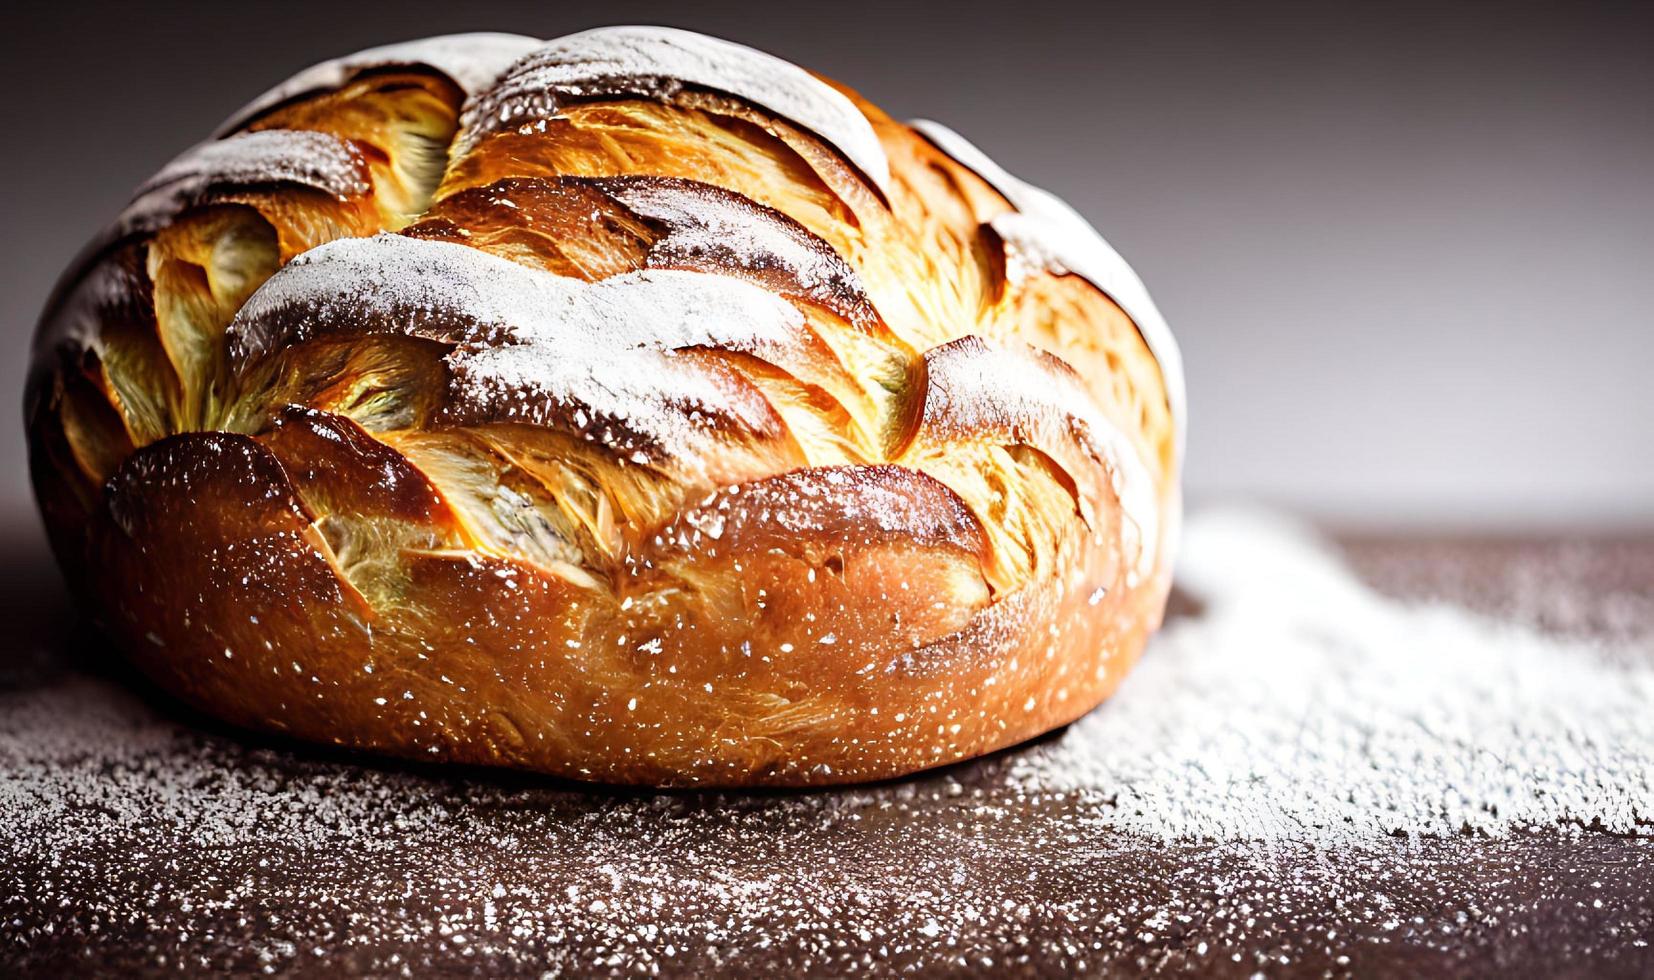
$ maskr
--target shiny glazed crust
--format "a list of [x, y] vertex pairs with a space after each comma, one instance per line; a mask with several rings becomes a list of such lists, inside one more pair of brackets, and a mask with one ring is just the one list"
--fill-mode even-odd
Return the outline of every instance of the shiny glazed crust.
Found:
[[522, 767], [587, 780], [664, 785], [806, 785], [885, 778], [990, 752], [1072, 721], [1112, 693], [1161, 619], [1178, 516], [1180, 377], [1135, 306], [1129, 316], [1054, 231], [1047, 249], [1033, 206], [847, 90], [755, 53], [679, 32], [615, 28], [557, 40], [422, 41], [312, 69], [163, 170], [65, 278], [40, 325], [26, 406], [36, 495], [67, 578], [123, 650], [164, 688], [234, 724], [421, 759]]

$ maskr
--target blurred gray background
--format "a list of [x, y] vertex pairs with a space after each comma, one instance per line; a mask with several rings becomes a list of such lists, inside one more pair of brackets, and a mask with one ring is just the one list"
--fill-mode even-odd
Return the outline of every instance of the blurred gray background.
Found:
[[1238, 496], [1286, 505], [1337, 525], [1375, 527], [1654, 527], [1654, 143], [1654, 5], [1231, 3], [884, 3], [369, 2], [289, 3], [9, 5], [3, 19], [7, 207], [0, 314], [7, 351], [0, 395], [10, 415], [0, 430], [0, 507], [8, 518], [29, 506], [18, 406], [28, 335], [53, 280], [81, 244], [123, 205], [131, 188], [247, 99], [312, 61], [374, 44], [434, 33], [492, 28], [548, 36], [603, 23], [656, 22], [698, 29], [762, 47], [850, 83], [897, 116], [925, 115], [951, 123], [1015, 171], [1066, 196], [1134, 262], [1179, 335], [1188, 364], [1192, 417], [1187, 483], [1193, 502]]

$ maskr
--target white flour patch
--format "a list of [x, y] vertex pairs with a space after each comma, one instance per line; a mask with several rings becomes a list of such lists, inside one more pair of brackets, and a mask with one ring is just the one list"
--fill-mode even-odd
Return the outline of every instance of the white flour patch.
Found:
[[[929, 384], [924, 411], [924, 424], [961, 441], [983, 429], [1013, 432], [1058, 421], [1094, 459], [1106, 460], [1111, 488], [1126, 519], [1120, 530], [1127, 555], [1135, 555], [1127, 581], [1134, 584], [1152, 574], [1156, 566], [1163, 520], [1155, 481], [1131, 439], [1099, 411], [1093, 399], [1063, 362], [1030, 346], [992, 344], [978, 337], [967, 337], [934, 348], [925, 355]], [[1088, 506], [1082, 513], [1088, 523], [1094, 521]], [[1175, 506], [1167, 523], [1176, 526]]]
[[299, 96], [341, 88], [356, 76], [371, 69], [402, 67], [434, 69], [447, 76], [469, 96], [491, 84], [508, 66], [543, 43], [535, 38], [503, 33], [468, 33], [432, 37], [371, 48], [311, 66], [245, 105], [219, 127], [219, 134], [227, 134], [273, 108]]
[[1647, 833], [1654, 816], [1654, 664], [1580, 641], [1568, 641], [1445, 606], [1399, 602], [1367, 589], [1322, 546], [1293, 527], [1253, 516], [1211, 513], [1191, 522], [1178, 581], [1206, 605], [1203, 614], [1171, 624], [1113, 700], [1071, 727], [1061, 739], [1017, 759], [1012, 779], [1027, 790], [1072, 792], [1111, 801], [1112, 824], [1161, 839], [1273, 839], [1335, 844], [1392, 835], [1505, 834], [1523, 828], [1601, 829], [1617, 833]]
[[458, 144], [458, 154], [469, 152], [482, 137], [502, 129], [535, 123], [556, 114], [559, 96], [602, 97], [625, 93], [664, 98], [686, 83], [730, 94], [785, 118], [825, 140], [885, 193], [889, 188], [889, 161], [870, 122], [847, 96], [797, 65], [743, 45], [680, 29], [644, 26], [615, 26], [598, 28], [553, 39], [516, 63], [495, 85], [467, 105]]
[[766, 290], [734, 277], [678, 270], [642, 270], [592, 282], [550, 274], [466, 246], [385, 234], [333, 241], [302, 254], [264, 284], [241, 309], [227, 331], [233, 358], [254, 358], [327, 331], [389, 330], [458, 345], [444, 359], [451, 373], [449, 413], [466, 421], [519, 421], [547, 425], [568, 421], [574, 429], [640, 462], [654, 455], [688, 456], [720, 427], [735, 427], [774, 438], [775, 422], [767, 402], [729, 371], [672, 356], [679, 349], [700, 346], [732, 349], [785, 364], [806, 325], [799, 310]]
[[685, 180], [654, 178], [631, 179], [621, 178], [597, 181], [603, 191], [635, 214], [666, 225], [667, 232], [650, 247], [650, 263], [660, 268], [682, 268], [742, 275], [783, 294], [796, 293], [835, 312], [864, 329], [873, 329], [879, 320], [854, 269], [827, 243], [784, 214], [714, 185]]
[[1061, 199], [1010, 174], [968, 140], [947, 127], [931, 120], [912, 120], [913, 128], [960, 164], [972, 170], [1009, 201], [1015, 210], [996, 216], [988, 223], [1007, 246], [1007, 258], [1058, 274], [1077, 274], [1106, 294], [1132, 319], [1161, 369], [1171, 412], [1178, 429], [1178, 446], [1181, 454], [1187, 417], [1185, 383], [1180, 348], [1140, 278], [1120, 254], [1078, 212]]
[[115, 236], [160, 228], [187, 207], [194, 206], [215, 189], [284, 184], [307, 187], [344, 201], [371, 192], [366, 162], [352, 145], [332, 135], [308, 131], [268, 130], [198, 144], [177, 157], [137, 189], [134, 198], [117, 222]]

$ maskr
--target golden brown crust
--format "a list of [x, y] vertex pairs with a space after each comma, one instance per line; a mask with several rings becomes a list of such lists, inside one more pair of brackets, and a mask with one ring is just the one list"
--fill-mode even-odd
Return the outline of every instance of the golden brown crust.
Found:
[[[584, 779], [666, 785], [818, 784], [888, 777], [988, 752], [1073, 720], [1112, 692], [1161, 618], [1178, 505], [1176, 432], [1160, 367], [1128, 315], [1081, 277], [1016, 266], [989, 222], [1012, 206], [979, 176], [846, 90], [889, 164], [876, 181], [865, 159], [740, 94], [693, 85], [592, 85], [518, 126], [466, 126], [465, 93], [445, 75], [399, 64], [263, 108], [239, 133], [173, 165], [70, 277], [43, 319], [26, 409], [36, 493], [64, 569], [135, 662], [168, 689], [234, 723], [387, 753], [535, 769]], [[429, 151], [463, 151], [433, 167]]]

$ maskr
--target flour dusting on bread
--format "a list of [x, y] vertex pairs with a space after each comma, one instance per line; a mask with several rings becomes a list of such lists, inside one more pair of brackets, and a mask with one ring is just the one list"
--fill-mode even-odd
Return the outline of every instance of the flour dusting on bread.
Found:
[[308, 94], [338, 89], [366, 71], [391, 69], [412, 69], [434, 70], [450, 79], [468, 96], [489, 86], [508, 66], [543, 43], [538, 39], [514, 34], [481, 32], [438, 36], [380, 46], [321, 62], [300, 72], [240, 108], [219, 129], [219, 136], [235, 131], [271, 109]]
[[889, 161], [869, 121], [846, 96], [800, 67], [755, 49], [688, 31], [662, 27], [627, 26], [598, 28], [552, 40], [524, 59], [469, 108], [460, 140], [461, 153], [489, 133], [532, 123], [555, 114], [559, 96], [582, 98], [643, 94], [659, 98], [689, 83], [741, 98], [788, 119], [828, 142], [881, 190], [889, 190]]
[[989, 224], [1010, 250], [1030, 264], [1057, 274], [1075, 274], [1091, 282], [1117, 303], [1135, 323], [1160, 366], [1180, 436], [1186, 423], [1186, 395], [1180, 351], [1170, 330], [1139, 277], [1119, 254], [1081, 215], [1061, 199], [1014, 176], [957, 133], [942, 124], [927, 120], [914, 120], [912, 126], [945, 153], [980, 176], [1011, 203], [1014, 210], [992, 217]]
[[187, 207], [199, 204], [213, 191], [292, 185], [320, 192], [340, 201], [370, 193], [372, 186], [366, 162], [359, 150], [333, 135], [310, 131], [268, 130], [204, 142], [180, 155], [137, 189], [133, 200], [120, 218], [118, 235], [154, 230], [169, 222]]

